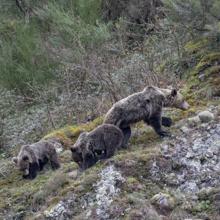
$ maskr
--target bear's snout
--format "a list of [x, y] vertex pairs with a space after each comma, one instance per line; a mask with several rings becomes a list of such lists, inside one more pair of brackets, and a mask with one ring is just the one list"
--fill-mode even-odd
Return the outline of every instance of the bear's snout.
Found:
[[181, 109], [184, 110], [188, 110], [190, 106], [185, 100], [182, 104]]

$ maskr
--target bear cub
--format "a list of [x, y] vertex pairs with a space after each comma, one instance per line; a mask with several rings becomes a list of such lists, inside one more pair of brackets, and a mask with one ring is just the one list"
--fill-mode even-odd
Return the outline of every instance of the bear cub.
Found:
[[84, 170], [94, 165], [98, 160], [105, 159], [112, 157], [117, 149], [120, 149], [123, 141], [123, 134], [121, 130], [117, 127], [113, 125], [107, 124], [103, 124], [94, 129], [93, 131], [89, 132], [85, 132], [81, 133], [76, 142], [71, 148], [72, 156], [73, 161], [74, 161], [78, 164], [80, 168]]
[[33, 179], [37, 176], [37, 172], [42, 170], [45, 164], [47, 164], [49, 161], [52, 168], [53, 169], [57, 169], [61, 166], [60, 165], [56, 151], [52, 143], [48, 141], [44, 140], [42, 140], [38, 142], [30, 145], [26, 145], [22, 146], [19, 153], [17, 157], [13, 157], [13, 161], [18, 168], [23, 172], [23, 178], [32, 179]]

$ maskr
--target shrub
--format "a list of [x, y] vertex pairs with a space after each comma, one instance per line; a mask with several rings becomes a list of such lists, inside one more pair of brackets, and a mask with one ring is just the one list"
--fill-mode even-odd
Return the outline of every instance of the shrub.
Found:
[[[92, 18], [90, 19], [88, 15], [89, 21], [85, 19], [81, 19], [81, 17], [76, 14], [87, 14], [87, 5], [84, 9], [82, 5], [81, 6], [82, 1], [77, 1], [79, 5], [76, 9], [72, 8], [67, 9], [62, 5], [54, 2], [48, 3], [47, 7], [45, 8], [38, 9], [37, 14], [38, 14], [37, 19], [42, 25], [46, 24], [46, 28], [52, 33], [50, 37], [50, 42], [52, 42], [54, 46], [59, 46], [64, 45], [69, 48], [70, 47], [74, 49], [74, 54], [78, 55], [78, 53], [84, 52], [88, 48], [99, 45], [110, 37], [107, 25], [103, 24], [97, 22], [96, 25], [91, 24]], [[95, 20], [96, 15], [93, 15]]]
[[100, 21], [101, 15], [101, 6], [102, 0], [75, 0], [74, 2], [75, 10], [76, 14], [78, 14], [82, 20], [86, 23], [91, 24], [95, 24], [99, 19]]
[[[2, 19], [0, 27], [0, 63], [1, 67], [0, 74], [0, 83], [7, 88], [14, 90], [25, 96], [32, 96], [38, 93], [44, 85], [48, 85], [51, 80], [55, 78], [55, 68], [57, 74], [62, 69], [56, 69], [58, 63], [66, 65], [66, 62], [77, 63], [81, 62], [87, 54], [90, 49], [96, 48], [104, 42], [109, 39], [110, 35], [108, 30], [108, 26], [98, 21], [101, 4], [100, 0], [92, 0], [88, 1], [82, 0], [46, 1], [22, 1], [24, 7], [29, 9], [28, 19], [24, 16], [15, 3], [8, 3], [4, 0], [4, 4], [10, 9], [10, 13], [7, 15], [4, 10], [0, 9], [4, 14], [0, 15]], [[15, 17], [11, 14], [12, 9], [16, 11]]]
[[40, 87], [43, 85], [47, 84], [50, 80], [54, 78], [53, 69], [55, 67], [54, 62], [50, 59], [44, 46], [40, 34], [34, 26], [28, 26], [18, 22], [12, 23], [9, 31], [1, 38], [0, 45], [0, 64], [1, 68], [0, 73], [0, 83], [9, 89], [15, 90], [24, 95], [33, 95], [33, 90], [36, 86]]

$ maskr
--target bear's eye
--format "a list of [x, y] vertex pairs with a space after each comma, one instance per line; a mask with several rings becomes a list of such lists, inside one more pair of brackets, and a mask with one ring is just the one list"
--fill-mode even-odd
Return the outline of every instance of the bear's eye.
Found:
[[22, 159], [24, 161], [28, 161], [29, 160], [28, 156], [23, 156]]
[[97, 150], [96, 149], [95, 154], [100, 155], [104, 152], [101, 150]]
[[96, 156], [100, 156], [105, 154], [105, 150], [95, 150], [94, 152]]

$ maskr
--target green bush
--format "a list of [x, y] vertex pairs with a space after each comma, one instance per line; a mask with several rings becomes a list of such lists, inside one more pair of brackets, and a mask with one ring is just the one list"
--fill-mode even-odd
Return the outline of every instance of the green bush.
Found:
[[[95, 12], [90, 15], [94, 18], [91, 18], [87, 11], [89, 6], [86, 4], [82, 4], [83, 1], [76, 1], [76, 8], [74, 11], [74, 5], [68, 9], [63, 6], [65, 5], [55, 3], [55, 2], [48, 3], [47, 7], [42, 9], [37, 10], [38, 15], [37, 19], [42, 25], [46, 26], [46, 29], [53, 33], [50, 37], [51, 41], [56, 43], [58, 45], [64, 45], [73, 48], [75, 54], [78, 49], [82, 51], [89, 47], [93, 47], [95, 45], [99, 45], [110, 37], [107, 25], [96, 22], [96, 24], [90, 24], [92, 19], [96, 19]], [[88, 21], [84, 21], [81, 16], [77, 16], [77, 12], [78, 10], [79, 15], [84, 15], [88, 14]]]
[[90, 24], [95, 24], [99, 19], [100, 21], [101, 15], [101, 6], [102, 0], [75, 0], [74, 2], [75, 10], [76, 14], [80, 16], [80, 17], [85, 23]]
[[220, 16], [219, 14], [220, 4], [219, 0], [211, 0], [207, 1], [201, 0], [184, 0], [186, 1], [178, 0], [164, 0], [164, 3], [168, 20], [173, 24], [173, 23], [178, 24], [178, 27], [180, 31], [186, 30], [193, 37], [197, 36], [201, 37], [201, 34], [209, 34], [211, 28], [212, 26], [214, 30], [218, 26], [217, 31], [219, 35], [219, 22]]
[[[107, 25], [100, 23], [99, 18], [101, 0], [91, 0], [87, 1], [83, 0], [45, 1], [40, 0], [38, 2], [31, 0], [24, 1], [24, 7], [30, 8], [31, 16], [27, 21], [22, 13], [15, 3], [4, 1], [4, 5], [11, 12], [7, 15], [6, 13], [0, 15], [1, 19], [0, 30], [0, 83], [7, 88], [15, 90], [24, 95], [32, 95], [36, 92], [36, 88], [40, 88], [51, 81], [54, 77], [54, 73], [57, 66], [55, 62], [62, 64], [66, 62], [81, 62], [89, 49], [97, 48], [97, 46], [108, 40], [110, 36]], [[13, 18], [12, 9], [16, 11], [16, 14]], [[1, 9], [0, 11], [5, 12], [5, 10]]]
[[32, 26], [25, 25], [22, 23], [17, 22], [13, 22], [9, 24], [5, 24], [9, 27], [2, 28], [3, 32], [7, 28], [7, 32], [0, 39], [0, 67], [1, 65], [0, 74], [0, 83], [9, 89], [15, 90], [24, 95], [33, 95], [33, 91], [36, 86], [39, 87], [48, 83], [54, 77], [53, 72], [53, 68], [55, 67], [54, 62], [52, 62], [48, 55], [39, 33], [36, 27]]
[[[160, 26], [149, 35], [145, 42], [146, 51], [150, 56], [152, 58], [158, 59], [161, 64], [159, 70], [161, 70], [165, 73], [175, 73], [176, 76], [183, 77], [185, 73], [187, 73], [189, 69], [196, 65], [200, 58], [205, 54], [219, 51], [220, 41], [220, 26], [218, 10], [220, 8], [220, 4], [219, 0], [212, 0], [208, 1], [200, 0], [163, 0], [163, 7], [164, 18], [159, 21]], [[154, 58], [151, 54], [155, 54]]]

